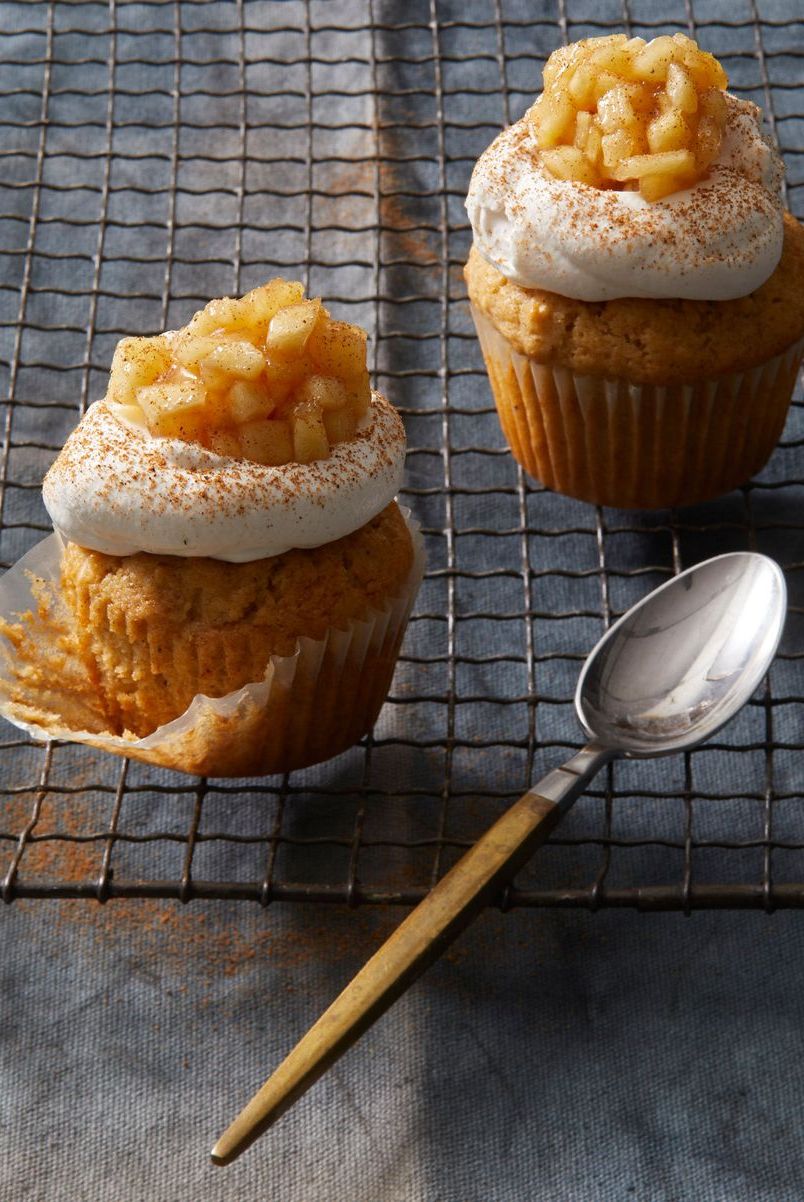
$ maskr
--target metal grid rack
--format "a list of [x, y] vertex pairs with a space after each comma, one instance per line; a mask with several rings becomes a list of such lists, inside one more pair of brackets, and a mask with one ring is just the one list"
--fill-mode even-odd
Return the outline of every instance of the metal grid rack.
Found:
[[580, 744], [570, 702], [580, 662], [605, 625], [648, 589], [701, 557], [751, 545], [775, 555], [786, 568], [793, 604], [783, 649], [762, 692], [714, 744], [673, 760], [614, 766], [500, 901], [505, 906], [773, 907], [804, 905], [804, 822], [801, 791], [801, 661], [804, 654], [804, 403], [795, 402], [782, 443], [762, 476], [734, 495], [695, 509], [645, 514], [601, 510], [550, 494], [517, 470], [501, 439], [465, 303], [461, 273], [470, 238], [462, 202], [473, 162], [501, 125], [520, 116], [538, 88], [544, 58], [559, 42], [623, 27], [641, 34], [687, 28], [723, 60], [735, 91], [761, 102], [788, 163], [789, 207], [804, 210], [801, 12], [795, 2], [694, 0], [658, 6], [647, 0], [471, 0], [233, 2], [2, 3], [4, 42], [1, 199], [0, 366], [4, 409], [0, 559], [5, 568], [49, 530], [38, 485], [79, 412], [100, 392], [117, 337], [179, 325], [202, 303], [284, 271], [371, 331], [376, 381], [402, 409], [410, 440], [406, 499], [424, 524], [429, 567], [390, 697], [372, 737], [337, 760], [282, 779], [236, 782], [194, 780], [64, 743], [41, 748], [1, 724], [0, 878], [3, 898], [133, 896], [410, 904], [535, 776]]

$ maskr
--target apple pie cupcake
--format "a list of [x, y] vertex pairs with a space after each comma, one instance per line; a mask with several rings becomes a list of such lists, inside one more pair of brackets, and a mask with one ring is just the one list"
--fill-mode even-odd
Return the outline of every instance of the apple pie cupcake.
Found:
[[544, 91], [523, 119], [501, 133], [477, 163], [466, 202], [474, 234], [466, 275], [472, 311], [504, 433], [521, 466], [550, 488], [583, 500], [621, 507], [663, 507], [699, 502], [741, 485], [765, 464], [782, 432], [801, 358], [804, 335], [804, 230], [782, 206], [782, 161], [760, 130], [760, 109], [729, 94], [721, 64], [681, 33], [647, 41], [622, 34], [582, 41], [552, 53], [544, 69]]
[[115, 352], [107, 395], [89, 409], [44, 479], [43, 498], [62, 542], [57, 606], [49, 602], [44, 616], [52, 627], [57, 609], [63, 622], [58, 643], [86, 683], [84, 731], [66, 730], [57, 713], [36, 716], [34, 655], [23, 655], [26, 638], [36, 652], [36, 633], [17, 629], [15, 651], [26, 664], [25, 680], [12, 698], [17, 712], [7, 714], [60, 737], [80, 738], [119, 752], [195, 773], [224, 776], [280, 773], [332, 757], [369, 731], [387, 694], [402, 636], [422, 572], [420, 537], [394, 500], [403, 476], [405, 433], [394, 407], [368, 386], [365, 333], [331, 317], [319, 300], [304, 300], [302, 285], [277, 279], [243, 297], [211, 301], [184, 329], [150, 338], [125, 338]]

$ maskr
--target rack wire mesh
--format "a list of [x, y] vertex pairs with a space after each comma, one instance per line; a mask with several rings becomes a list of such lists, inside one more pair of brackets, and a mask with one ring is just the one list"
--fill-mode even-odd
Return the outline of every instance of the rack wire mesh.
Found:
[[782, 651], [761, 693], [715, 743], [672, 760], [614, 766], [500, 900], [502, 905], [670, 908], [804, 906], [804, 821], [801, 792], [801, 663], [804, 652], [804, 403], [795, 401], [783, 440], [767, 469], [746, 487], [704, 507], [644, 514], [601, 510], [548, 493], [517, 469], [502, 441], [467, 311], [461, 273], [471, 237], [462, 205], [472, 164], [500, 127], [521, 115], [538, 88], [543, 60], [562, 41], [621, 28], [646, 35], [686, 28], [724, 61], [735, 92], [760, 102], [787, 161], [790, 208], [804, 208], [803, 20], [797, 3], [617, 0], [419, 0], [164, 2], [11, 3], [3, 12], [0, 353], [4, 407], [0, 461], [0, 562], [7, 567], [49, 530], [39, 491], [41, 478], [82, 410], [101, 392], [116, 338], [178, 325], [211, 296], [235, 293], [279, 272], [300, 277], [338, 313], [370, 329], [376, 382], [403, 410], [410, 442], [405, 499], [423, 522], [429, 566], [388, 703], [372, 736], [337, 760], [287, 777], [235, 782], [191, 779], [68, 744], [36, 745], [4, 723], [0, 749], [2, 898], [127, 896], [413, 904], [508, 802], [580, 741], [570, 702], [580, 662], [607, 624], [651, 587], [706, 555], [752, 546], [776, 556], [786, 569], [793, 604]]

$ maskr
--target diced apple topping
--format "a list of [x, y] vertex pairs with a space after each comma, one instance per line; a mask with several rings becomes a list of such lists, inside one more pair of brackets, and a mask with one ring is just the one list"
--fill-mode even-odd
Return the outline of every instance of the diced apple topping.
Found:
[[638, 189], [650, 202], [687, 187], [704, 176], [720, 150], [726, 119], [726, 75], [718, 61], [684, 34], [662, 35], [649, 42], [621, 34], [583, 40], [553, 52], [544, 67], [544, 90], [527, 115], [536, 137], [542, 164], [555, 178], [575, 181], [600, 188]]
[[278, 419], [250, 421], [239, 427], [238, 435], [243, 456], [261, 464], [279, 466], [294, 459], [294, 442], [291, 421]]
[[305, 300], [300, 283], [275, 279], [240, 298], [222, 298], [208, 303], [178, 334], [122, 339], [115, 352], [107, 397], [116, 411], [127, 423], [145, 425], [153, 435], [198, 442], [217, 454], [278, 466], [292, 461], [307, 463], [328, 457], [333, 445], [353, 439], [370, 402], [365, 332], [347, 322], [332, 320], [319, 299]]
[[164, 335], [152, 338], [142, 337], [123, 338], [117, 345], [113, 358], [108, 395], [110, 400], [122, 405], [135, 404], [138, 387], [149, 385], [166, 373], [171, 368], [171, 350]]
[[246, 341], [232, 341], [219, 344], [199, 362], [200, 373], [203, 379], [214, 384], [221, 377], [226, 381], [228, 377], [253, 381], [259, 377], [264, 369], [264, 357], [257, 347]]
[[329, 443], [321, 409], [311, 405], [297, 410], [293, 428], [294, 458], [301, 463], [308, 463], [327, 456], [329, 448]]
[[228, 408], [235, 424], [240, 425], [261, 418], [268, 418], [276, 407], [265, 387], [259, 381], [251, 383], [243, 381], [237, 381], [229, 390], [227, 397]]
[[304, 350], [312, 332], [320, 312], [321, 304], [320, 300], [307, 300], [278, 311], [269, 323], [266, 340], [267, 351], [286, 357], [293, 357], [301, 354]]
[[324, 409], [323, 414], [323, 420], [328, 439], [332, 443], [351, 440], [354, 436], [356, 430], [357, 420], [354, 410], [348, 407], [337, 409]]
[[197, 438], [204, 424], [205, 389], [199, 381], [188, 379], [143, 386], [137, 390], [136, 399], [144, 414], [149, 430], [156, 435], [183, 438], [189, 441]]

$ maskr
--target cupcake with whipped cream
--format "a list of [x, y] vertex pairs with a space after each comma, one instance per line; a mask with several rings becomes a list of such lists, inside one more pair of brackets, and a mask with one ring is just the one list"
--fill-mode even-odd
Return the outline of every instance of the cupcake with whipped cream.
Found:
[[[81, 717], [88, 730], [64, 729], [63, 714], [43, 712], [34, 655], [20, 656], [25, 636], [17, 635], [17, 658], [28, 659], [15, 691], [6, 684], [5, 713], [51, 735], [77, 738], [185, 771], [225, 776], [283, 772], [332, 757], [359, 740], [373, 724], [387, 692], [402, 636], [422, 572], [420, 538], [395, 501], [404, 468], [405, 435], [395, 408], [369, 387], [364, 332], [329, 315], [319, 300], [304, 300], [301, 286], [277, 279], [239, 299], [213, 301], [182, 330], [150, 338], [123, 340], [115, 354], [107, 396], [91, 406], [44, 479], [43, 497], [62, 545], [57, 606], [62, 626], [59, 636], [91, 693]], [[53, 675], [52, 651], [39, 662]]]
[[701, 502], [742, 484], [765, 465], [782, 431], [796, 379], [804, 337], [804, 230], [782, 206], [782, 162], [761, 131], [758, 107], [728, 94], [722, 66], [684, 34], [644, 40], [623, 35], [589, 39], [555, 51], [544, 68], [544, 92], [523, 119], [501, 133], [475, 166], [467, 201], [474, 241], [465, 272], [474, 319], [502, 426], [517, 461], [546, 486], [582, 500], [622, 507], [663, 507]]

